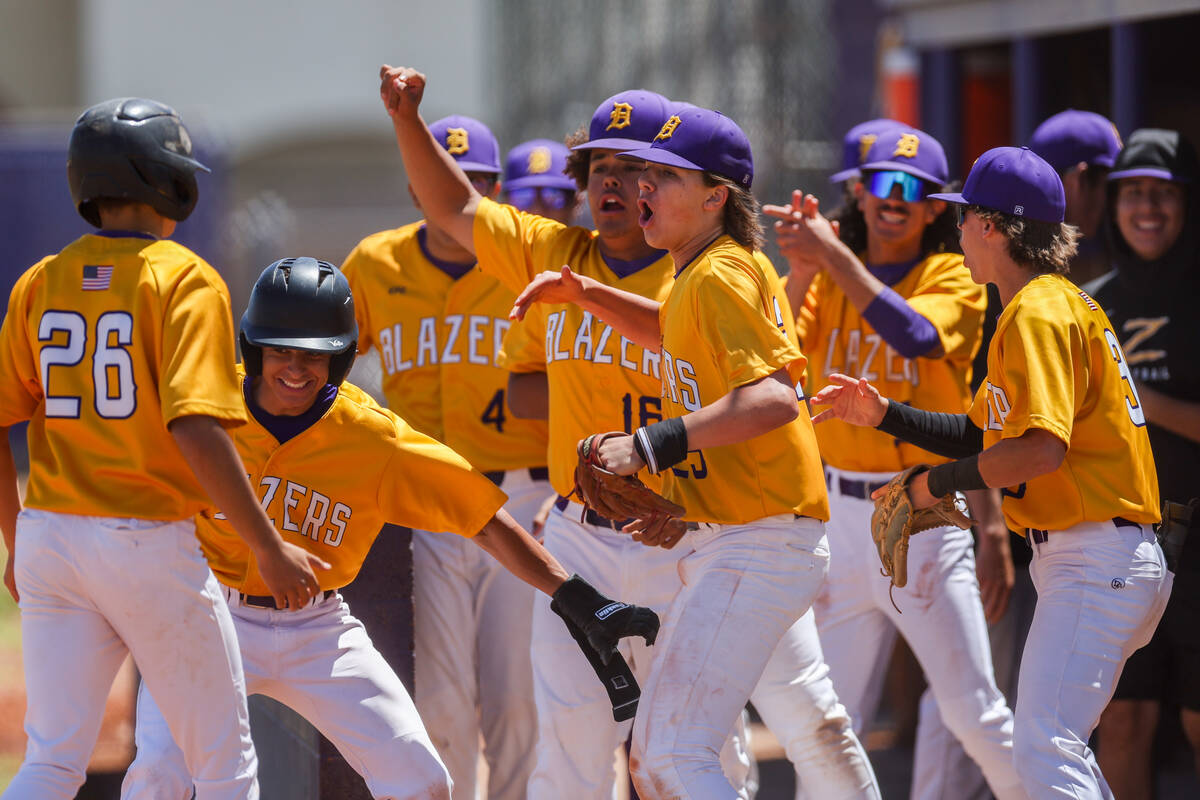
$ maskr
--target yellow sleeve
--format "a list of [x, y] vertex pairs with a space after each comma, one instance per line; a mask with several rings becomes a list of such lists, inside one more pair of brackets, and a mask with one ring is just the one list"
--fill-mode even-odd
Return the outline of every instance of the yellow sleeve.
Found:
[[729, 390], [750, 383], [789, 366], [803, 357], [800, 351], [788, 337], [784, 321], [779, 316], [783, 307], [764, 281], [764, 277], [737, 263], [708, 275], [698, 284], [693, 313], [703, 330], [703, 340], [709, 343], [726, 379]]
[[980, 341], [986, 301], [986, 289], [973, 281], [967, 268], [957, 259], [957, 267], [940, 270], [921, 283], [907, 300], [912, 309], [927, 319], [937, 330], [944, 354], [941, 358], [971, 358]]
[[478, 533], [503, 505], [507, 496], [454, 450], [412, 429], [396, 418], [397, 437], [394, 451], [385, 470], [379, 487], [378, 506], [388, 521], [404, 526], [437, 532], [449, 532], [471, 538]]
[[803, 303], [795, 316], [795, 330], [799, 343], [803, 346], [808, 336], [817, 329], [817, 312], [819, 305], [817, 301], [818, 293], [817, 286], [821, 276], [817, 276], [810, 283]]
[[1082, 346], [1081, 331], [1065, 304], [1050, 304], [1037, 307], [1025, 306], [1018, 309], [1002, 333], [996, 360], [999, 370], [993, 370], [990, 362], [983, 400], [989, 404], [988, 428], [1000, 427], [1002, 439], [1019, 437], [1032, 427], [1047, 430], [1069, 446], [1077, 406], [1086, 391], [1087, 363]]
[[519, 294], [540, 270], [553, 240], [566, 226], [552, 220], [519, 211], [511, 206], [499, 204], [487, 198], [482, 198], [476, 211], [474, 223], [474, 245], [480, 269]]
[[7, 311], [0, 329], [0, 381], [0, 426], [8, 426], [31, 419], [43, 397], [38, 366], [35, 360], [27, 322], [26, 299], [34, 270], [31, 269], [19, 280], [11, 293]]
[[364, 266], [365, 257], [360, 253], [360, 248], [356, 247], [347, 257], [341, 268], [350, 286], [352, 295], [354, 299], [356, 323], [358, 327], [358, 338], [357, 349], [358, 353], [366, 353], [374, 344], [371, 335], [373, 329], [370, 323], [368, 298], [369, 290], [365, 283], [362, 273]]
[[497, 364], [502, 368], [515, 373], [546, 372], [545, 337], [545, 318], [544, 305], [539, 304], [533, 307], [521, 322], [513, 321], [504, 337], [501, 350], [497, 358]]
[[214, 417], [227, 424], [241, 424], [247, 420], [247, 413], [236, 374], [232, 315], [227, 287], [214, 270], [203, 263], [191, 265], [180, 273], [178, 281], [168, 289], [163, 316], [162, 362], [158, 388], [164, 425], [181, 416], [200, 415]]

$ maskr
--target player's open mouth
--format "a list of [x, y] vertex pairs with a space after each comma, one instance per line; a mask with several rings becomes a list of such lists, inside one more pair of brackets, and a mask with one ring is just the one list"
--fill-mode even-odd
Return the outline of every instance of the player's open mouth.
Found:
[[1139, 232], [1154, 233], [1160, 233], [1165, 226], [1165, 220], [1156, 218], [1152, 219], [1134, 220], [1133, 225], [1134, 229]]
[[893, 209], [881, 209], [878, 213], [878, 217], [884, 222], [888, 224], [902, 224], [906, 222], [909, 216], [907, 212], [903, 212]]
[[307, 380], [300, 382], [295, 382], [281, 377], [277, 379], [284, 387], [290, 390], [295, 391], [306, 389], [311, 384], [312, 380]]
[[647, 226], [654, 213], [653, 210], [647, 201], [639, 199], [638, 203], [639, 213], [639, 225], [643, 227]]
[[620, 199], [612, 196], [606, 196], [601, 199], [599, 206], [599, 210], [606, 213], [613, 212], [620, 212], [625, 210], [626, 206]]

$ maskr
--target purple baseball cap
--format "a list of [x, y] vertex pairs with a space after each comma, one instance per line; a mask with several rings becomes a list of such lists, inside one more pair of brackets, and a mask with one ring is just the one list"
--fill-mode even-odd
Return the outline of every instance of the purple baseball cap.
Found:
[[503, 184], [506, 189], [513, 189], [525, 187], [549, 187], [575, 191], [577, 187], [573, 179], [563, 173], [569, 152], [566, 146], [560, 142], [548, 139], [534, 139], [520, 144], [510, 150], [506, 157]]
[[930, 194], [930, 198], [962, 205], [975, 205], [1004, 213], [1050, 223], [1060, 223], [1064, 221], [1065, 197], [1062, 182], [1057, 171], [1028, 147], [998, 147], [987, 151], [975, 161], [960, 193]]
[[500, 165], [498, 141], [487, 126], [473, 118], [461, 115], [452, 115], [433, 122], [429, 128], [437, 142], [452, 155], [464, 171], [482, 172], [499, 174], [502, 170]]
[[895, 170], [907, 173], [941, 187], [948, 181], [948, 163], [942, 146], [932, 135], [910, 127], [901, 127], [882, 132], [870, 147], [859, 168], [860, 172]]
[[1121, 138], [1113, 122], [1098, 113], [1069, 109], [1050, 117], [1040, 124], [1030, 138], [1029, 147], [1060, 173], [1080, 163], [1111, 168], [1122, 147]]
[[1193, 183], [1200, 175], [1196, 154], [1190, 142], [1177, 131], [1147, 128], [1134, 131], [1130, 136], [1125, 148], [1116, 159], [1113, 170], [1108, 176], [1109, 181], [1135, 177], [1152, 177], [1179, 183]]
[[572, 150], [604, 149], [627, 150], [646, 146], [651, 143], [669, 115], [670, 101], [663, 95], [647, 90], [636, 89], [622, 92], [607, 99], [598, 106], [592, 117], [589, 127], [589, 138], [587, 142], [574, 146]]
[[673, 106], [672, 113], [663, 124], [650, 147], [623, 152], [622, 157], [682, 168], [710, 172], [724, 177], [749, 190], [753, 179], [753, 161], [750, 143], [741, 128], [731, 119], [716, 111], [680, 103]]
[[867, 121], [854, 126], [843, 137], [843, 153], [841, 170], [830, 177], [830, 183], [837, 183], [851, 179], [858, 179], [861, 174], [858, 168], [879, 136], [895, 128], [905, 128], [904, 124], [896, 120], [888, 118], [880, 118]]

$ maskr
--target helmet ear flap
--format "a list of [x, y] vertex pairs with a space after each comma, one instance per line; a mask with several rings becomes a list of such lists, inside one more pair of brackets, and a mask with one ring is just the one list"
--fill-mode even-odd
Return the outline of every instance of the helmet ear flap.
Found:
[[352, 344], [348, 349], [341, 353], [333, 355], [330, 362], [328, 382], [335, 386], [340, 386], [347, 376], [356, 358], [356, 344]]
[[263, 355], [262, 348], [249, 342], [244, 332], [239, 332], [239, 339], [242, 355], [243, 362], [247, 376], [258, 376], [262, 374], [262, 369]]

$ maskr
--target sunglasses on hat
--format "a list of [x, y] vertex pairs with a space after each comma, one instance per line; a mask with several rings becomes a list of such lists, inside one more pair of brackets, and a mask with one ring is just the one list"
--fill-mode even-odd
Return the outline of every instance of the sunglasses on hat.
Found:
[[864, 174], [863, 180], [868, 190], [875, 196], [881, 199], [889, 199], [895, 186], [900, 186], [902, 195], [901, 199], [905, 202], [913, 203], [922, 200], [929, 194], [935, 191], [935, 187], [923, 180], [911, 174], [897, 170], [871, 172]]
[[568, 190], [552, 187], [522, 187], [513, 189], [507, 191], [509, 204], [520, 210], [527, 210], [533, 207], [540, 199], [543, 207], [554, 210], [560, 210], [568, 206], [574, 193]]

